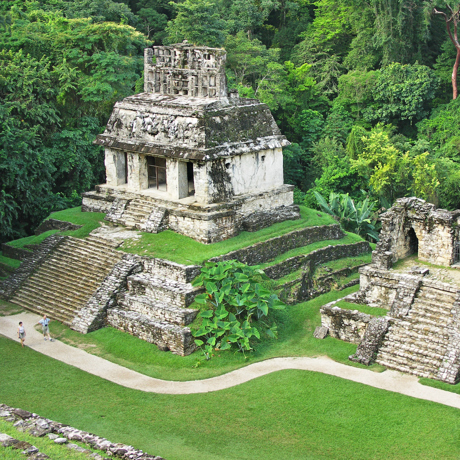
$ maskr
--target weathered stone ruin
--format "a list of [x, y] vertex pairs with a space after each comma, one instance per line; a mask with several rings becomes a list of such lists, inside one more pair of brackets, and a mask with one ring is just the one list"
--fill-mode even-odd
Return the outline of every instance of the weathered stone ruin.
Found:
[[448, 267], [457, 264], [459, 259], [459, 232], [460, 210], [448, 212], [416, 198], [402, 198], [387, 212], [382, 217], [381, 239], [373, 253], [372, 264], [360, 269], [360, 291], [342, 299], [349, 302], [388, 309], [386, 317], [373, 317], [356, 311], [339, 308], [334, 302], [321, 308], [322, 326], [328, 328], [330, 335], [359, 345], [356, 354], [349, 358], [367, 365], [376, 362], [389, 368], [454, 384], [460, 380], [460, 290], [458, 285], [430, 277], [430, 268], [414, 267], [402, 272], [392, 269], [394, 262], [415, 253], [421, 261]]
[[[125, 253], [115, 249], [128, 234], [136, 234], [120, 228], [102, 227], [93, 231], [87, 239], [81, 239], [55, 234], [45, 239], [33, 252], [29, 251], [18, 269], [8, 278], [0, 284], [0, 296], [37, 313], [46, 313], [52, 318], [62, 322], [78, 332], [85, 333], [110, 325], [179, 355], [186, 355], [194, 351], [195, 347], [189, 326], [196, 316], [197, 310], [190, 308], [195, 296], [202, 291], [191, 286], [191, 282], [200, 272], [200, 265], [182, 265], [170, 261]], [[299, 280], [290, 279], [286, 287], [292, 289], [292, 281], [299, 285], [295, 301], [305, 300], [317, 294], [318, 287], [313, 288], [308, 280], [318, 265], [344, 257], [353, 257], [368, 253], [370, 249], [368, 242], [329, 245], [304, 255], [298, 255], [270, 265], [265, 270], [266, 274], [277, 282], [281, 288], [285, 285], [281, 277], [294, 272], [299, 272]], [[233, 259], [252, 265], [270, 262], [283, 253], [325, 240], [340, 240], [344, 235], [338, 224], [301, 228], [218, 257], [214, 261]]]
[[283, 164], [282, 147], [289, 144], [278, 128], [267, 106], [256, 100], [239, 98], [236, 92], [228, 92], [225, 77], [226, 50], [191, 46], [185, 42], [177, 45], [149, 48], [145, 49], [144, 92], [127, 98], [116, 104], [104, 133], [98, 136], [96, 143], [105, 147], [106, 183], [83, 195], [83, 210], [107, 213], [106, 220], [143, 231], [155, 233], [168, 228], [204, 243], [216, 242], [237, 235], [241, 230], [254, 231], [278, 222], [299, 217], [298, 208], [293, 205], [293, 186], [283, 184]]

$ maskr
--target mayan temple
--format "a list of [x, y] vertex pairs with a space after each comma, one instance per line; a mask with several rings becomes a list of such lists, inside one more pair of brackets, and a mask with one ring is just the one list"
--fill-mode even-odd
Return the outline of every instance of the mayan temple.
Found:
[[153, 234], [167, 228], [205, 243], [212, 243], [236, 236], [241, 230], [253, 231], [284, 220], [299, 218], [298, 208], [293, 205], [293, 186], [283, 184], [283, 162], [282, 147], [289, 144], [278, 128], [267, 106], [254, 99], [239, 98], [237, 92], [229, 92], [226, 85], [225, 70], [226, 52], [222, 49], [195, 47], [185, 42], [177, 45], [149, 48], [145, 50], [144, 73], [144, 92], [127, 98], [116, 104], [104, 133], [98, 136], [96, 143], [105, 147], [106, 183], [83, 195], [83, 210], [107, 213], [106, 220]]

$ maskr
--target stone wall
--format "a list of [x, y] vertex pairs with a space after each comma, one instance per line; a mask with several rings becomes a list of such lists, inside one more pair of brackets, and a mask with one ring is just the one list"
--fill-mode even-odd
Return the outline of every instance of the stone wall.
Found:
[[27, 279], [36, 271], [52, 251], [60, 244], [64, 241], [66, 237], [54, 234], [42, 241], [35, 251], [22, 261], [21, 265], [16, 269], [12, 275], [2, 282], [0, 284], [0, 298], [6, 299], [10, 299]]
[[341, 239], [344, 235], [338, 224], [332, 224], [334, 225], [309, 227], [300, 230], [296, 230], [288, 233], [256, 244], [242, 249], [230, 252], [225, 255], [209, 259], [213, 262], [235, 259], [248, 265], [258, 265], [270, 261], [280, 254], [284, 253], [290, 250], [320, 241], [336, 239]]
[[156, 344], [162, 350], [169, 350], [173, 353], [183, 356], [191, 354], [196, 348], [194, 341], [189, 328], [180, 327], [172, 324], [168, 324], [148, 318], [136, 312], [116, 309], [109, 309], [107, 316], [107, 321], [111, 326], [135, 336], [150, 343]]
[[138, 273], [142, 270], [141, 257], [127, 253], [115, 266], [86, 304], [77, 314], [72, 321], [71, 329], [81, 333], [88, 333], [106, 326], [107, 309], [116, 305], [116, 295], [126, 288], [128, 276], [134, 273]]
[[34, 231], [35, 235], [39, 235], [47, 231], [56, 229], [61, 231], [76, 230], [83, 227], [82, 226], [68, 222], [55, 219], [47, 219], [41, 223], [39, 227]]
[[362, 341], [367, 327], [373, 316], [368, 314], [362, 313], [357, 310], [343, 309], [335, 305], [336, 301], [334, 301], [321, 307], [320, 311], [321, 315], [321, 325], [328, 328], [329, 335], [335, 338], [348, 342], [358, 344]]
[[3, 256], [13, 259], [22, 261], [28, 258], [29, 258], [33, 251], [23, 248], [18, 248], [11, 246], [6, 243], [3, 243], [1, 247]]
[[[5, 404], [0, 404], [0, 417], [7, 422], [12, 423], [18, 431], [26, 432], [33, 436], [40, 437], [47, 435], [52, 439], [63, 439], [64, 443], [71, 441], [83, 442], [92, 448], [106, 452], [109, 457], [134, 460], [164, 460], [162, 457], [150, 455], [131, 446], [119, 443], [113, 443], [105, 438], [72, 427], [40, 416], [22, 409], [10, 407]], [[86, 454], [97, 459], [102, 457], [92, 454], [90, 450], [86, 450]], [[9, 445], [15, 444], [14, 440], [10, 440]]]
[[348, 257], [356, 257], [370, 252], [371, 248], [367, 241], [363, 241], [344, 245], [339, 245], [329, 246], [315, 250], [310, 253], [289, 258], [282, 262], [266, 268], [264, 271], [271, 279], [278, 279], [296, 271], [304, 266], [310, 260], [310, 273], [313, 274], [316, 266], [335, 260]]
[[201, 270], [201, 266], [197, 265], [185, 265], [158, 258], [153, 258], [141, 257], [144, 272], [175, 281], [183, 283], [190, 283], [194, 278], [200, 274]]

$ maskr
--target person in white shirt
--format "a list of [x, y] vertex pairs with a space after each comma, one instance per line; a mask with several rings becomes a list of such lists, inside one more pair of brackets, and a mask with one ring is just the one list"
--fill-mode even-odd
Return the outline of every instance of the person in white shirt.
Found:
[[18, 331], [17, 330], [18, 335], [18, 339], [19, 338], [21, 342], [21, 346], [24, 347], [24, 343], [26, 334], [25, 329], [22, 322], [19, 322]]
[[46, 314], [44, 314], [43, 317], [37, 324], [41, 324], [42, 326], [43, 334], [45, 342], [47, 340], [46, 335], [47, 335], [49, 340], [51, 341], [55, 341], [52, 339], [51, 340], [49, 329], [49, 324], [51, 320], [49, 318], [48, 319]]

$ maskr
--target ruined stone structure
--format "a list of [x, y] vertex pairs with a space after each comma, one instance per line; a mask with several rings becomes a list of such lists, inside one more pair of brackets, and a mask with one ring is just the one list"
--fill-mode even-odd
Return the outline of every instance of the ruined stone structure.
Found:
[[[200, 272], [201, 267], [197, 265], [182, 265], [170, 261], [125, 253], [115, 249], [124, 239], [137, 233], [107, 226], [96, 229], [85, 240], [57, 234], [48, 237], [32, 251], [28, 251], [19, 268], [8, 278], [0, 284], [0, 297], [10, 300], [32, 311], [57, 319], [80, 333], [86, 333], [110, 325], [179, 355], [189, 355], [195, 348], [189, 325], [197, 315], [197, 310], [190, 307], [195, 297], [202, 289], [192, 287], [191, 282]], [[344, 235], [338, 224], [301, 228], [213, 259], [218, 260], [237, 259], [250, 265], [255, 265], [272, 261], [278, 256], [291, 250], [326, 240], [340, 240]], [[329, 245], [307, 254], [294, 256], [277, 263], [271, 263], [265, 270], [268, 276], [276, 281], [281, 289], [286, 285], [281, 277], [297, 271], [301, 279], [288, 281], [290, 289], [293, 281], [301, 286], [298, 301], [316, 295], [316, 289], [311, 288], [308, 278], [318, 265], [337, 259], [365, 254], [371, 250], [366, 241], [343, 245]]]
[[423, 261], [438, 265], [449, 266], [459, 262], [460, 258], [459, 245], [459, 235], [460, 209], [452, 212], [441, 209], [437, 209], [434, 205], [417, 198], [402, 198], [397, 200], [393, 207], [387, 212], [381, 216], [382, 228], [380, 235], [380, 240], [373, 255], [373, 264], [383, 269], [388, 269], [398, 260], [414, 253], [418, 253], [418, 258]]
[[321, 308], [322, 326], [329, 328], [330, 335], [354, 343], [359, 343], [357, 351], [350, 359], [368, 365], [375, 362], [393, 369], [454, 384], [460, 380], [460, 288], [456, 285], [429, 278], [429, 268], [412, 267], [409, 271], [401, 272], [390, 269], [395, 261], [417, 252], [419, 260], [439, 265], [450, 266], [458, 262], [458, 226], [460, 211], [448, 212], [416, 198], [402, 198], [382, 217], [383, 225], [381, 239], [373, 253], [372, 264], [360, 269], [360, 291], [343, 299], [349, 302], [388, 309], [387, 316], [378, 318], [339, 308], [332, 303]]
[[116, 104], [104, 133], [98, 136], [96, 143], [105, 147], [106, 183], [83, 195], [83, 210], [105, 212], [107, 220], [144, 231], [154, 233], [168, 228], [204, 243], [210, 243], [236, 236], [242, 229], [253, 231], [283, 220], [299, 218], [298, 208], [293, 205], [293, 187], [283, 184], [283, 164], [282, 147], [289, 143], [281, 134], [267, 106], [256, 100], [239, 98], [237, 93], [228, 93], [225, 78], [225, 50], [194, 47], [185, 43], [177, 45], [145, 49], [144, 92], [127, 98]]

